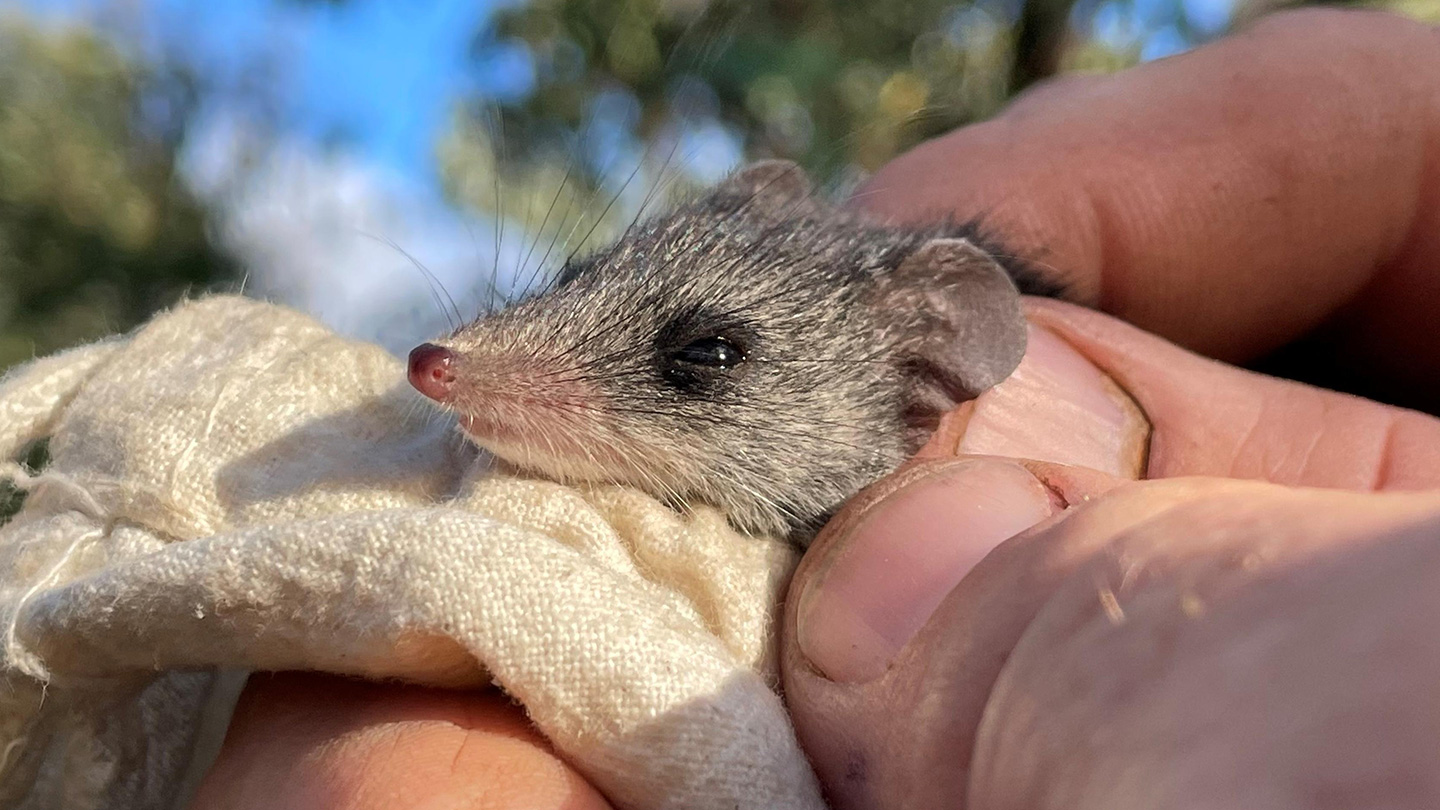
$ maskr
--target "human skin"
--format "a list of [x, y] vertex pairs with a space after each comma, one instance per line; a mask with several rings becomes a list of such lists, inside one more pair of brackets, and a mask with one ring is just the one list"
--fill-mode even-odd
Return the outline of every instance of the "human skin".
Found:
[[[980, 400], [925, 463], [961, 465], [934, 476], [919, 466], [875, 487], [818, 539], [796, 576], [785, 627], [786, 691], [800, 731], [837, 804], [846, 807], [1222, 806], [1289, 807], [1311, 767], [1310, 806], [1435, 806], [1417, 756], [1435, 749], [1435, 704], [1425, 702], [1440, 666], [1429, 632], [1437, 607], [1422, 585], [1440, 580], [1432, 542], [1440, 506], [1430, 494], [1368, 494], [1368, 490], [1433, 487], [1440, 464], [1440, 425], [1430, 417], [1237, 370], [1086, 309], [1033, 301], [1029, 313], [1038, 335], [1020, 376]], [[925, 145], [881, 171], [855, 204], [891, 218], [981, 214], [1019, 250], [1055, 267], [1086, 303], [1206, 354], [1241, 363], [1320, 331], [1335, 360], [1422, 396], [1436, 396], [1440, 342], [1429, 325], [1440, 297], [1440, 39], [1432, 28], [1376, 13], [1307, 11], [1277, 15], [1247, 32], [1191, 53], [1109, 77], [1062, 82], [1031, 92], [998, 118]], [[313, 675], [256, 678], [243, 699], [220, 759], [192, 808], [604, 807], [606, 803], [558, 759], [503, 698], [393, 686], [362, 686]], [[882, 580], [845, 576], [893, 523], [891, 538], [920, 571], [934, 548], [949, 548], [943, 566], [907, 602]], [[966, 523], [945, 511], [986, 490], [998, 493], [986, 521]], [[1125, 484], [1137, 447], [1158, 483]], [[974, 454], [1039, 457], [1059, 464], [969, 459]], [[869, 601], [853, 610], [828, 609], [840, 595]], [[1282, 743], [1303, 749], [1289, 759], [1265, 757]], [[1281, 485], [1178, 477], [1196, 475], [1268, 480]], [[1122, 407], [1108, 377], [1144, 410]], [[1347, 488], [1351, 495], [1293, 489], [1295, 485]], [[1333, 727], [1396, 732], [1325, 735]], [[891, 752], [926, 767], [908, 772]], [[1198, 669], [1220, 659], [1232, 669]]]
[[[1100, 482], [1068, 479], [1066, 468], [986, 458], [944, 462], [875, 505], [851, 537], [816, 550], [797, 580], [786, 645], [785, 687], [798, 730], [835, 808], [1200, 808], [1435, 807], [1440, 800], [1440, 702], [1432, 687], [1440, 673], [1440, 642], [1433, 631], [1440, 609], [1440, 492], [1375, 494], [1283, 487], [1259, 482], [1190, 477], [1118, 484], [1086, 503]], [[855, 587], [845, 569], [876, 565], [886, 540], [912, 548], [885, 556], [905, 566], [930, 544], [983, 542], [986, 518], [976, 520], [977, 505], [1014, 513], [1028, 491], [1041, 508], [1050, 500], [1058, 516], [990, 551], [944, 598], [907, 644], [892, 631], [915, 611], [914, 593], [870, 594], [840, 617], [805, 614], [837, 605]], [[832, 634], [846, 624], [855, 649], [838, 644]]]

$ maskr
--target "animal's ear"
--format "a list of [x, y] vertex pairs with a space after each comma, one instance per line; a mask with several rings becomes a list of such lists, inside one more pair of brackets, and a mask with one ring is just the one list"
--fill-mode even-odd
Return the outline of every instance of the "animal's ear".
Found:
[[941, 415], [1009, 377], [1026, 352], [1027, 332], [1019, 294], [1007, 271], [992, 257], [965, 239], [935, 239], [925, 244], [877, 282], [878, 306], [884, 308], [901, 326], [900, 360], [912, 384], [908, 416], [916, 428], [933, 428]]
[[811, 197], [812, 187], [808, 176], [798, 164], [784, 160], [762, 160], [741, 168], [719, 184], [712, 192], [713, 199], [729, 207], [743, 207], [747, 211], [762, 215], [786, 215], [803, 210], [816, 204]]

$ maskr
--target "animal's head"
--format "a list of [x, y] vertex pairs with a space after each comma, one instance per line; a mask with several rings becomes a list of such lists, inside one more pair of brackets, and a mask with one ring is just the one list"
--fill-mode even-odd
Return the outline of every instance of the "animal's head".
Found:
[[1024, 331], [1015, 287], [993, 259], [967, 242], [914, 231], [881, 228], [829, 209], [811, 198], [807, 180], [794, 164], [767, 161], [743, 170], [701, 199], [635, 227], [611, 248], [565, 266], [550, 289], [411, 352], [410, 376], [417, 389], [458, 413], [462, 427], [473, 440], [509, 462], [559, 480], [628, 483], [676, 504], [704, 502], [720, 506], [742, 530], [803, 535], [845, 498], [901, 462], [941, 412], [1008, 376], [1024, 351]]

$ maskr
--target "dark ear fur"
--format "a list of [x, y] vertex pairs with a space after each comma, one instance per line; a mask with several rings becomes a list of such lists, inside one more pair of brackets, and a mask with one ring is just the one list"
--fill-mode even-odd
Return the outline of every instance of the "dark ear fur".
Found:
[[932, 429], [942, 414], [1006, 379], [1018, 366], [1027, 344], [1026, 326], [1016, 285], [997, 261], [965, 239], [933, 239], [921, 247], [877, 283], [882, 323], [889, 315], [904, 325], [900, 346], [901, 361], [911, 378], [910, 417], [915, 427]]
[[817, 204], [811, 197], [812, 187], [809, 179], [803, 169], [796, 163], [784, 160], [762, 160], [743, 167], [723, 181], [712, 191], [711, 198], [728, 207], [744, 207], [746, 211], [765, 216], [786, 216], [811, 210]]

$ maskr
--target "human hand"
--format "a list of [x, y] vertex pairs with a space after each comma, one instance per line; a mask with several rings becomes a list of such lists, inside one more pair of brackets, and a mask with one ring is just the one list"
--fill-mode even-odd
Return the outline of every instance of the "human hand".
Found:
[[[1017, 374], [950, 423], [917, 463], [862, 495], [815, 542], [793, 581], [783, 640], [785, 691], [802, 738], [837, 807], [1308, 807], [1334, 805], [1434, 806], [1440, 791], [1433, 760], [1440, 714], [1429, 687], [1440, 674], [1440, 645], [1432, 639], [1440, 561], [1440, 493], [1375, 494], [1440, 485], [1440, 423], [1428, 416], [1223, 366], [1092, 311], [1032, 301], [1032, 348]], [[1028, 254], [1041, 246], [1087, 300], [1212, 354], [1247, 361], [1327, 322], [1333, 360], [1368, 366], [1369, 383], [1396, 383], [1432, 397], [1440, 342], [1429, 328], [1440, 299], [1402, 292], [1435, 287], [1440, 197], [1393, 190], [1436, 187], [1440, 172], [1404, 145], [1439, 141], [1440, 60], [1434, 31], [1380, 14], [1291, 13], [1202, 51], [1085, 85], [1043, 89], [997, 120], [928, 144], [881, 172], [856, 202], [893, 216], [976, 215], [989, 202], [987, 221]], [[1143, 470], [1152, 479], [1205, 475], [1351, 490], [1323, 491], [1207, 477], [1128, 483]], [[1038, 458], [1105, 470], [970, 456], [966, 453]]]
[[[975, 458], [932, 463], [861, 515], [850, 516], [808, 556], [793, 586], [784, 661], [786, 695], [802, 740], [835, 808], [1195, 808], [1434, 807], [1440, 797], [1440, 770], [1435, 767], [1440, 708], [1432, 687], [1440, 673], [1440, 640], [1433, 631], [1440, 607], [1440, 493], [1349, 493], [1213, 478], [1183, 478], [1119, 484], [1065, 467]], [[1056, 515], [990, 552], [934, 605], [932, 583], [955, 570], [929, 571], [914, 563], [934, 546], [975, 544], [1005, 516]], [[934, 611], [907, 642], [901, 635], [923, 606]]]
[[606, 810], [610, 805], [581, 777], [559, 759], [512, 701], [497, 691], [458, 692], [395, 684], [378, 684], [308, 673], [259, 674], [253, 676], [237, 707], [222, 753], [190, 806], [196, 810], [377, 810], [463, 808], [474, 810]]

